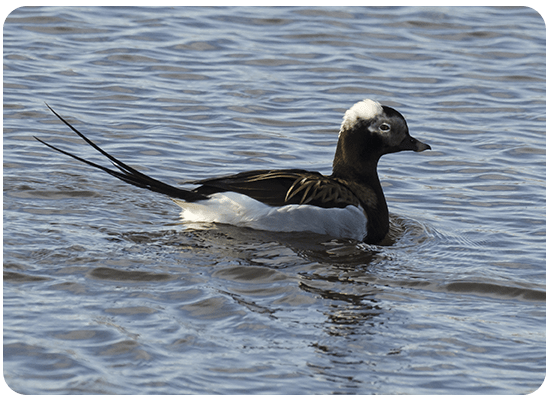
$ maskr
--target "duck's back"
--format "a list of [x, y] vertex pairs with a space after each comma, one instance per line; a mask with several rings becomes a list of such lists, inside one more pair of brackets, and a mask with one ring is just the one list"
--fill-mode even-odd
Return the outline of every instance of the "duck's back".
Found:
[[280, 206], [292, 204], [308, 204], [323, 208], [344, 208], [350, 205], [359, 205], [359, 201], [353, 192], [344, 184], [340, 181], [323, 175], [319, 173], [298, 169], [288, 169], [286, 170], [261, 170], [245, 172], [228, 176], [189, 182], [188, 183], [202, 185], [193, 191], [206, 196], [221, 192], [234, 192], [246, 195], [269, 206]]

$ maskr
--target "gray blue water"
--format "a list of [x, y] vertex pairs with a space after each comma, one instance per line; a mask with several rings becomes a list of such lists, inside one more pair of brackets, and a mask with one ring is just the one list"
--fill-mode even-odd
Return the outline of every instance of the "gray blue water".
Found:
[[[531, 8], [47, 8], [16, 8], [4, 22], [3, 245], [3, 370], [6, 383], [15, 392], [30, 394], [522, 394], [538, 390], [546, 375], [545, 197], [546, 55], [545, 26], [542, 17]], [[373, 246], [311, 234], [278, 234], [220, 225], [196, 226], [179, 221], [179, 207], [166, 197], [131, 186], [51, 150], [34, 140], [33, 135], [104, 165], [110, 165], [59, 122], [46, 108], [45, 101], [111, 154], [169, 184], [253, 169], [302, 168], [329, 174], [342, 116], [346, 109], [363, 98], [373, 98], [400, 111], [406, 118], [412, 135], [432, 146], [433, 151], [387, 155], [378, 166], [391, 214], [393, 246]]]

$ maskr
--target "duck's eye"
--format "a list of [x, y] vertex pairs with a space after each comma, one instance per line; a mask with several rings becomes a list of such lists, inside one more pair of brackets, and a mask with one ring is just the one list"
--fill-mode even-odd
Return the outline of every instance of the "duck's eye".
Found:
[[390, 125], [386, 123], [382, 123], [380, 126], [380, 130], [386, 132], [390, 130], [391, 129]]

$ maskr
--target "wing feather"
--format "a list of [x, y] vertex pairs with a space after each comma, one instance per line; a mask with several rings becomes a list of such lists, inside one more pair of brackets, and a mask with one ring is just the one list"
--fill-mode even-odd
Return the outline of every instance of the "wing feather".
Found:
[[287, 170], [265, 170], [246, 172], [224, 177], [188, 182], [203, 185], [194, 190], [198, 193], [207, 195], [218, 192], [229, 191], [237, 192], [248, 196], [272, 206], [281, 206], [287, 204], [308, 204], [326, 208], [344, 208], [350, 205], [358, 206], [360, 202], [353, 192], [341, 181], [323, 175], [319, 173], [296, 169]]

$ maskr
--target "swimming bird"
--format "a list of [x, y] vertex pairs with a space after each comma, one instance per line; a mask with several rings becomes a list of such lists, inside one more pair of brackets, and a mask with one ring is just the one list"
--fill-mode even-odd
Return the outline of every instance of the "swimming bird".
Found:
[[297, 231], [309, 231], [341, 238], [353, 239], [370, 244], [378, 244], [385, 238], [389, 230], [389, 215], [387, 205], [377, 171], [378, 161], [382, 155], [409, 150], [421, 152], [432, 147], [410, 136], [407, 124], [403, 116], [396, 110], [372, 100], [366, 99], [355, 104], [345, 112], [340, 128], [331, 176], [301, 169], [259, 170], [243, 172], [232, 175], [184, 182], [198, 187], [191, 189], [178, 188], [150, 177], [125, 164], [103, 150], [75, 128], [48, 105], [53, 114], [92, 147], [109, 159], [118, 170], [110, 169], [60, 149], [35, 137], [40, 142], [52, 149], [106, 172], [129, 184], [170, 196], [182, 209], [181, 216], [185, 221], [223, 223], [263, 230], [288, 232]]

